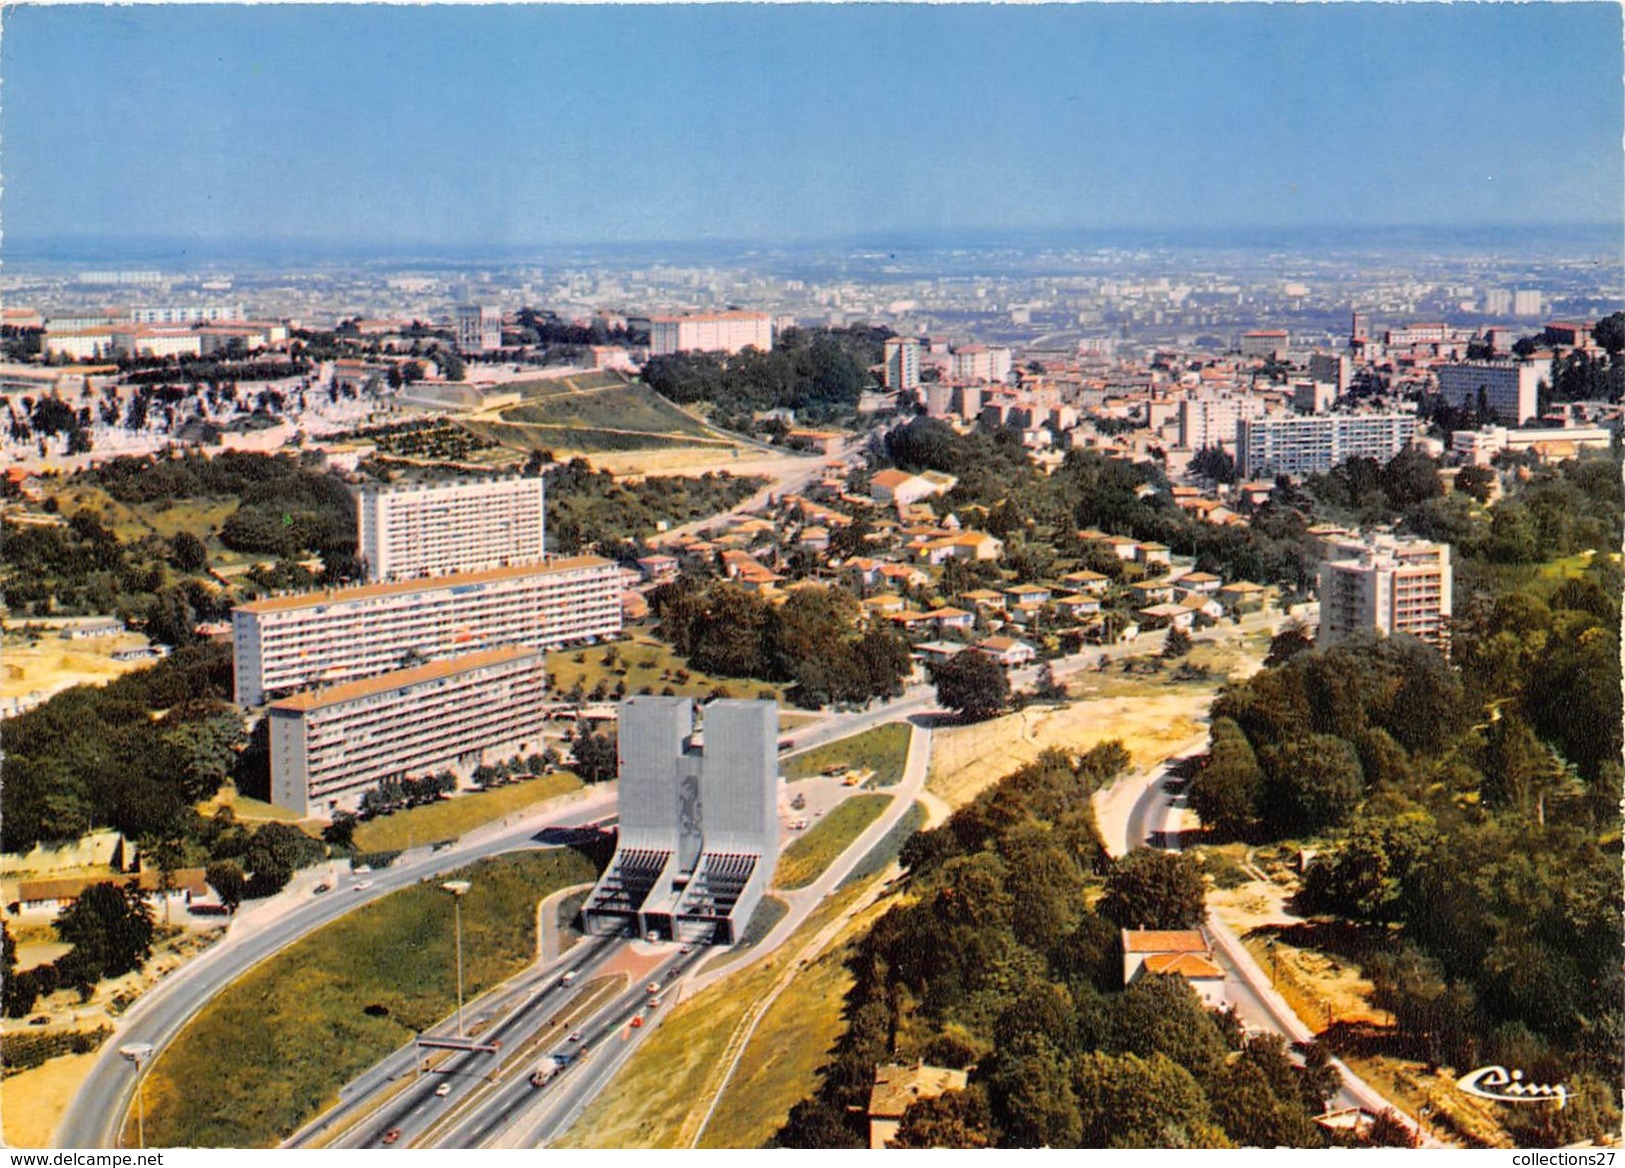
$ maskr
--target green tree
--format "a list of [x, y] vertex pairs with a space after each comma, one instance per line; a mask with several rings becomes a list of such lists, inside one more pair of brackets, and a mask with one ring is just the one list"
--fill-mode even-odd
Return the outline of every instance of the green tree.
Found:
[[995, 1122], [1001, 1133], [1000, 1146], [1020, 1148], [1056, 1148], [1077, 1146], [1081, 1135], [1080, 1118], [1066, 1060], [1049, 1040], [1039, 1036], [1028, 1039], [1014, 1050], [1000, 1052], [997, 1064], [989, 1075], [989, 1093]]
[[207, 550], [202, 540], [190, 532], [178, 532], [171, 542], [171, 563], [180, 571], [193, 574], [201, 572], [207, 567], [208, 559]]
[[154, 928], [151, 910], [140, 890], [138, 881], [132, 880], [121, 886], [110, 881], [87, 886], [76, 900], [58, 915], [53, 927], [61, 940], [71, 945], [90, 982], [116, 976], [141, 968], [150, 954]]
[[922, 1099], [910, 1106], [903, 1116], [898, 1132], [887, 1146], [896, 1148], [941, 1148], [956, 1149], [985, 1148], [993, 1146], [992, 1117], [986, 1091], [979, 1083], [964, 1090], [949, 1091], [931, 1099]]
[[205, 879], [209, 886], [215, 890], [223, 906], [230, 912], [234, 913], [244, 897], [246, 881], [242, 868], [233, 860], [221, 860], [208, 864], [205, 870]]
[[1080, 1055], [1073, 1065], [1073, 1082], [1081, 1118], [1082, 1146], [1105, 1148], [1154, 1148], [1229, 1147], [1230, 1143], [1213, 1119], [1206, 1094], [1188, 1071], [1159, 1051], [1144, 1059], [1134, 1054], [1114, 1055], [1096, 1051]]
[[1233, 719], [1221, 717], [1213, 721], [1209, 753], [1206, 761], [1191, 782], [1190, 804], [1206, 827], [1222, 838], [1246, 839], [1255, 828], [1258, 818], [1257, 806], [1263, 787], [1263, 774], [1249, 740]]
[[1314, 832], [1347, 821], [1356, 809], [1363, 789], [1363, 774], [1355, 748], [1344, 739], [1325, 734], [1312, 734], [1265, 749], [1262, 759], [1266, 777], [1260, 809], [1263, 827], [1275, 837]]
[[578, 737], [573, 744], [574, 769], [583, 782], [592, 783], [603, 782], [615, 778], [618, 772], [618, 749], [616, 739], [609, 735], [589, 732]]
[[1192, 646], [1192, 641], [1189, 633], [1179, 627], [1171, 627], [1168, 632], [1160, 655], [1165, 659], [1174, 659], [1186, 656], [1190, 653]]
[[1124, 928], [1143, 929], [1187, 929], [1196, 927], [1206, 919], [1205, 892], [1200, 863], [1194, 856], [1143, 849], [1133, 851], [1113, 864], [1106, 878], [1105, 894], [1097, 906], [1097, 912]]
[[975, 650], [966, 650], [933, 667], [932, 676], [939, 704], [958, 713], [965, 721], [978, 721], [997, 715], [1005, 709], [1010, 699], [1010, 686], [1004, 668], [990, 656]]

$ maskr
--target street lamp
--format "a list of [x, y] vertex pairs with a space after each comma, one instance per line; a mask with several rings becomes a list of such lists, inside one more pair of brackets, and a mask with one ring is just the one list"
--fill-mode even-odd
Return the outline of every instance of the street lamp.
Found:
[[144, 1081], [142, 1075], [143, 1063], [151, 1057], [155, 1048], [152, 1043], [133, 1043], [121, 1047], [119, 1053], [135, 1065], [137, 1074], [136, 1092], [138, 1111], [138, 1138], [141, 1149], [145, 1149], [144, 1124]]
[[471, 889], [471, 883], [467, 881], [448, 881], [441, 885], [442, 889], [452, 894], [454, 899], [457, 975], [457, 1035], [463, 1037], [463, 979], [460, 910], [461, 898]]

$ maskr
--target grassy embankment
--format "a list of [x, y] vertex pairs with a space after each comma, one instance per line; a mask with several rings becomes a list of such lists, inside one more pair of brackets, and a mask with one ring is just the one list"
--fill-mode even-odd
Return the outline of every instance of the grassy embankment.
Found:
[[[588, 1108], [555, 1146], [570, 1148], [673, 1148], [690, 1114], [707, 1106], [725, 1067], [724, 1055], [743, 1017], [770, 991], [804, 947], [823, 929], [860, 902], [865, 888], [853, 885], [822, 904], [784, 945], [738, 976], [727, 978], [674, 1008], [603, 1093]], [[792, 1105], [815, 1087], [814, 1073], [842, 1029], [840, 999], [850, 981], [842, 965], [842, 950], [833, 945], [804, 971], [778, 999], [754, 1035], [714, 1123], [744, 1095], [744, 1104], [726, 1120], [725, 1139], [745, 1127], [760, 1131], [756, 1145], [772, 1133]], [[705, 1146], [717, 1146], [708, 1131]]]
[[510, 384], [502, 389], [521, 393], [523, 400], [519, 405], [461, 423], [474, 434], [510, 447], [584, 453], [690, 446], [716, 447], [719, 451], [737, 445], [737, 440], [708, 426], [640, 383], [629, 383], [611, 372]]
[[785, 780], [791, 783], [823, 774], [827, 769], [838, 766], [848, 770], [872, 770], [875, 774], [865, 785], [872, 788], [891, 787], [901, 780], [911, 737], [911, 728], [907, 723], [897, 722], [879, 726], [867, 731], [817, 747], [786, 759], [780, 768]]
[[543, 801], [580, 789], [582, 784], [577, 776], [566, 770], [486, 791], [466, 793], [428, 805], [377, 818], [357, 826], [354, 841], [357, 850], [363, 852], [392, 851], [457, 838], [476, 828]]
[[881, 815], [892, 799], [890, 795], [865, 794], [851, 796], [837, 805], [804, 834], [793, 840], [781, 853], [773, 886], [784, 889], [798, 889], [812, 883]]
[[[717, 677], [692, 669], [664, 642], [653, 636], [646, 625], [626, 625], [627, 639], [608, 645], [551, 654], [548, 662], [555, 694], [568, 694], [578, 682], [588, 695], [602, 682], [611, 689], [617, 682], [624, 682], [627, 694], [635, 695], [646, 686], [658, 695], [668, 688], [676, 695], [705, 699], [717, 688], [726, 688], [733, 697], [750, 698], [769, 695], [782, 702], [786, 686], [757, 680]], [[677, 675], [686, 670], [687, 678], [679, 681]]]
[[[451, 945], [453, 901], [435, 885], [418, 885], [391, 895], [313, 933], [249, 971], [207, 1004], [152, 1066], [147, 1085], [147, 1137], [154, 1146], [271, 1147], [333, 1102], [340, 1086], [451, 1012], [455, 1005], [456, 973]], [[510, 855], [482, 861], [453, 875], [473, 882], [462, 910], [465, 986], [470, 999], [517, 972], [535, 955], [534, 904], [553, 890], [593, 879], [595, 865], [574, 851], [557, 850]]]

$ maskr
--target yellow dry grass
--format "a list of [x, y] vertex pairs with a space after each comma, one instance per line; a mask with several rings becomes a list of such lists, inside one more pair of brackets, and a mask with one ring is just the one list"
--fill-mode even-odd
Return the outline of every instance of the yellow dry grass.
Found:
[[0, 1117], [5, 1145], [12, 1148], [42, 1148], [51, 1146], [53, 1132], [73, 1097], [96, 1061], [97, 1054], [93, 1052], [79, 1055], [66, 1055], [51, 1059], [39, 1066], [6, 1077], [0, 1097]]
[[934, 733], [927, 789], [955, 807], [963, 806], [994, 783], [1051, 746], [1081, 753], [1104, 741], [1118, 739], [1129, 752], [1136, 768], [1150, 765], [1199, 733], [1199, 718], [1205, 715], [1212, 694], [1206, 692], [1159, 697], [1080, 701], [1061, 706], [1037, 706], [982, 723], [941, 728]]
[[144, 635], [132, 634], [73, 642], [62, 640], [54, 630], [47, 630], [36, 639], [24, 636], [7, 635], [0, 650], [0, 699], [16, 698], [36, 693], [52, 694], [79, 684], [102, 684], [124, 674], [151, 665], [146, 661], [115, 661], [111, 655], [115, 650], [145, 647], [148, 643]]

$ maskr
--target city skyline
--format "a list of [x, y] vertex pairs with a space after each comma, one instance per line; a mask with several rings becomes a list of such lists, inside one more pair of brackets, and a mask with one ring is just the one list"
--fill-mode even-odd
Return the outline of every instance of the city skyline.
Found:
[[[804, 6], [21, 8], [8, 13], [0, 57], [4, 70], [5, 247], [15, 259], [76, 239], [160, 254], [241, 245], [371, 250], [849, 238], [949, 240], [970, 235], [1118, 230], [1283, 234], [1323, 227], [1569, 228], [1617, 223], [1622, 177], [1618, 7], [1563, 5]], [[1537, 86], [1504, 84], [1559, 59]]]

